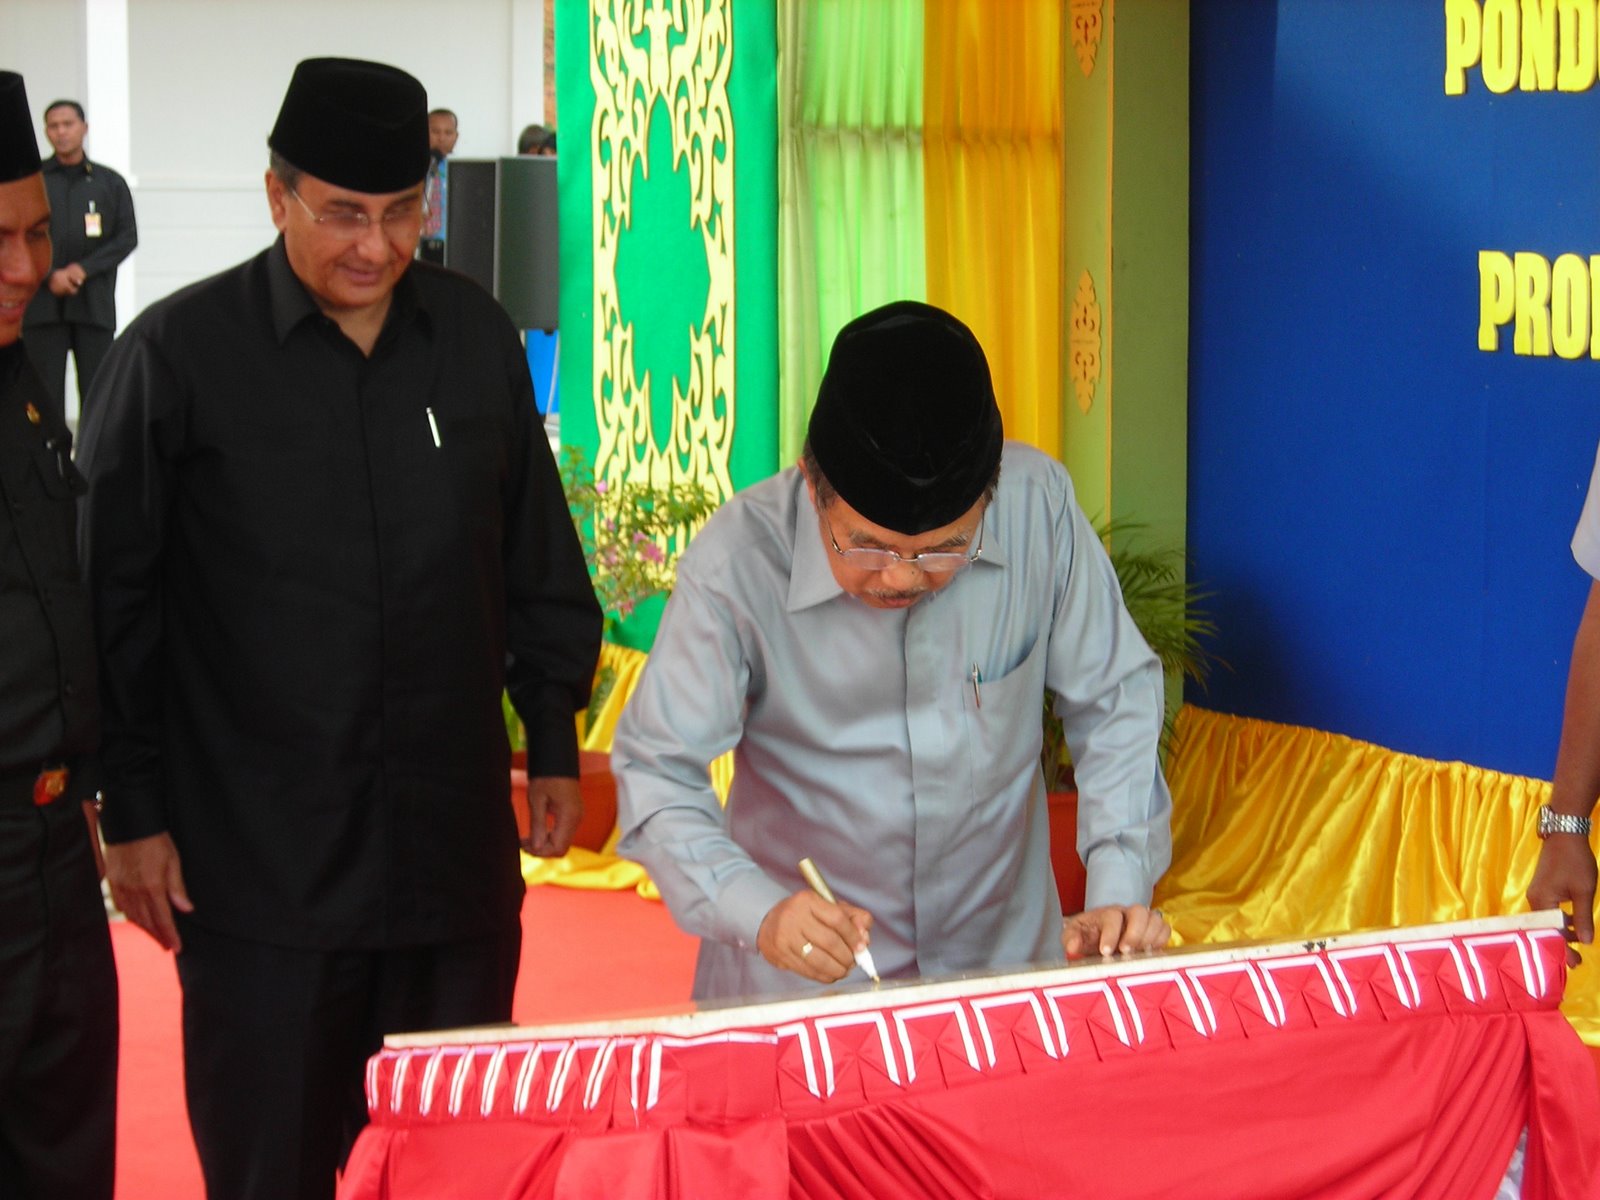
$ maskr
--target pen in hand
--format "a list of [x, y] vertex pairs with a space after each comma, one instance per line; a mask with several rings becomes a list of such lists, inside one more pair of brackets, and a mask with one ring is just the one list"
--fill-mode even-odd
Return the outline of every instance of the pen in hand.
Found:
[[[837, 900], [818, 868], [810, 858], [806, 856], [798, 864], [801, 875], [816, 894], [829, 904], [838, 904]], [[864, 947], [854, 952], [855, 961], [868, 976], [876, 983], [881, 983], [881, 979], [876, 967], [869, 948]]]

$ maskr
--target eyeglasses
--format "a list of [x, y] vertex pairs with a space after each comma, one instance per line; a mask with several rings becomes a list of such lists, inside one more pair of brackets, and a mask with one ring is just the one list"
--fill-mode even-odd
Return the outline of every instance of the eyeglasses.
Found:
[[847, 549], [841, 549], [830, 524], [822, 517], [833, 550], [849, 567], [868, 572], [881, 572], [898, 565], [911, 565], [928, 574], [943, 574], [961, 570], [978, 560], [982, 553], [984, 530], [984, 518], [980, 517], [976, 546], [971, 553], [927, 552], [907, 557], [890, 550], [864, 547]]
[[341, 209], [318, 214], [291, 186], [287, 191], [297, 200], [313, 222], [341, 239], [354, 240], [363, 236], [372, 225], [378, 224], [384, 233], [406, 234], [420, 227], [426, 212], [425, 202], [419, 198], [404, 200], [375, 219], [366, 212], [358, 209]]

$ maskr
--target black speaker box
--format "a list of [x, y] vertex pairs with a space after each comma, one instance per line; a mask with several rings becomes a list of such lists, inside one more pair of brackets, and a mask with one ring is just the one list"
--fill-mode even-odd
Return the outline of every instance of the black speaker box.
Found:
[[552, 157], [521, 156], [496, 159], [449, 159], [445, 265], [470, 276], [497, 297], [520, 329], [555, 330], [558, 326], [559, 296], [559, 251], [556, 159]]

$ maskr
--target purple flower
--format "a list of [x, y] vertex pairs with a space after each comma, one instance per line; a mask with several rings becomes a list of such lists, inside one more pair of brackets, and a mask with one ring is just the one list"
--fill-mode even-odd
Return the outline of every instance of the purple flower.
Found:
[[597, 494], [604, 495], [608, 490], [608, 485], [606, 480], [602, 479], [595, 482], [594, 489]]

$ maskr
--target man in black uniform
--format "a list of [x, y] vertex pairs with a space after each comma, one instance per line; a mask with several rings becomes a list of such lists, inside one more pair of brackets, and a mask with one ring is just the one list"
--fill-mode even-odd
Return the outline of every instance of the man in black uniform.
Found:
[[75, 553], [77, 499], [84, 487], [70, 457], [70, 440], [19, 342], [24, 308], [50, 267], [49, 211], [22, 76], [0, 70], [0, 645], [0, 935], [0, 1196], [111, 1198], [114, 1175], [118, 1026], [116, 977], [100, 891], [93, 828], [86, 829], [82, 802], [94, 794], [93, 754], [97, 736], [94, 646], [88, 600]]
[[382, 64], [322, 58], [298, 65], [270, 139], [267, 199], [281, 238], [263, 254], [146, 309], [115, 344], [96, 383], [81, 458], [91, 484], [83, 542], [99, 625], [105, 719], [103, 813], [112, 895], [129, 917], [179, 954], [189, 1114], [211, 1197], [331, 1197], [336, 1164], [365, 1117], [363, 1066], [387, 1032], [508, 1020], [519, 951], [521, 882], [500, 696], [505, 687], [528, 729], [533, 853], [564, 853], [581, 811], [574, 718], [590, 691], [602, 622], [537, 411], [520, 339], [496, 301], [465, 278], [414, 260], [428, 160], [427, 96], [413, 77]]
[[76, 363], [80, 409], [90, 393], [91, 382], [112, 343], [116, 327], [115, 289], [118, 266], [137, 248], [137, 231], [131, 194], [121, 174], [87, 158], [83, 144], [88, 128], [81, 106], [74, 100], [57, 100], [45, 112], [45, 128], [55, 152], [42, 166], [52, 212], [52, 269], [27, 311], [25, 325], [27, 349], [59, 412], [64, 411], [66, 358], [70, 350]]

